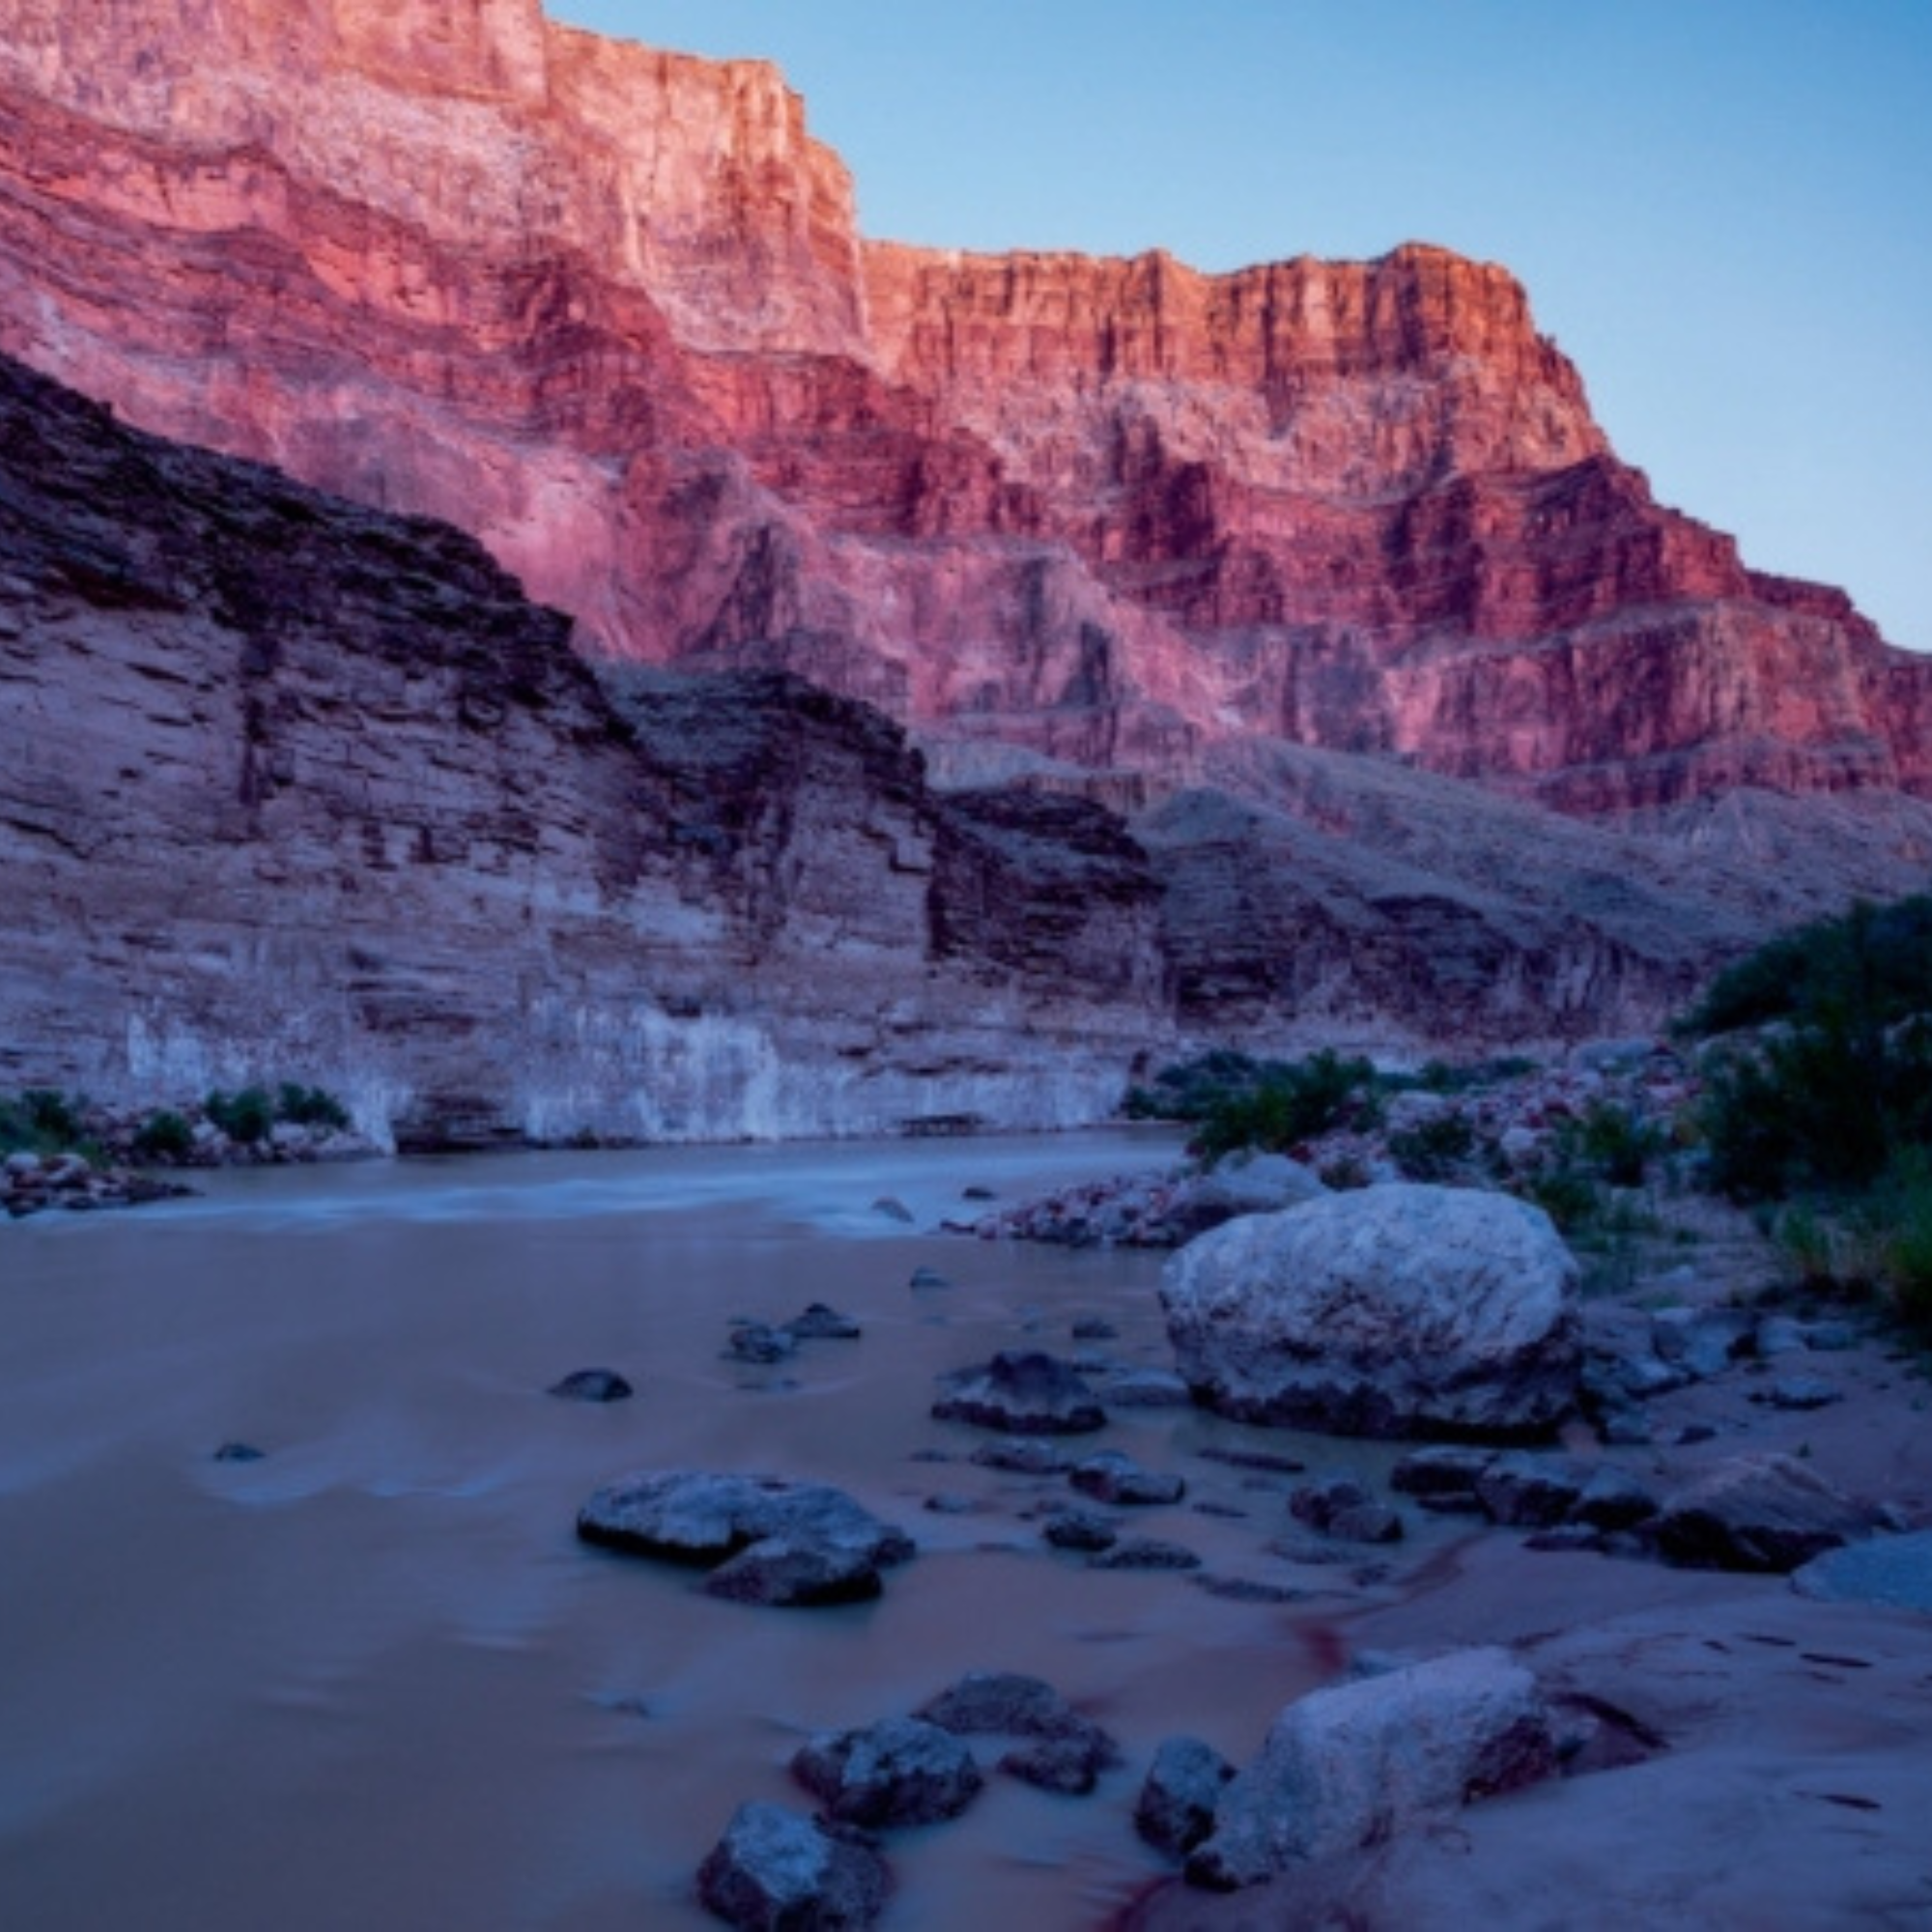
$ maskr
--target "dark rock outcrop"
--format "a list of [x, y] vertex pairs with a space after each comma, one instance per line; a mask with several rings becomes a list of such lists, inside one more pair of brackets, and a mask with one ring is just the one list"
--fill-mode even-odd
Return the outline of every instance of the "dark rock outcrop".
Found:
[[[1069, 852], [1079, 892], [1053, 861], [1052, 808], [1035, 834], [994, 845], [924, 786], [919, 757], [878, 715], [778, 674], [602, 685], [571, 648], [567, 620], [530, 605], [475, 545], [452, 530], [331, 500], [270, 471], [154, 440], [10, 363], [0, 367], [0, 1088], [57, 1086], [139, 1103], [298, 1075], [339, 1095], [373, 1138], [408, 1147], [893, 1130], [945, 1091], [988, 1120], [1037, 1125], [1091, 1118], [1113, 1105], [1126, 1059], [1159, 1025], [1153, 884], [1120, 836], [1104, 857]], [[1056, 891], [1054, 944], [1034, 932], [1033, 897]], [[1097, 954], [1116, 962], [1095, 996]]]

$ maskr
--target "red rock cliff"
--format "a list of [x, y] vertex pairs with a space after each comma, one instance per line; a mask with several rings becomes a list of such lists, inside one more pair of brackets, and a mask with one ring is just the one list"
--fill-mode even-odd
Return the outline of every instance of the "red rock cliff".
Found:
[[0, 0], [0, 345], [160, 431], [260, 459], [375, 505], [441, 514], [470, 528], [540, 596], [573, 611], [588, 646], [627, 657], [783, 667], [890, 709], [964, 775], [1038, 757], [1183, 777], [1214, 741], [1259, 733], [1387, 753], [1594, 811], [1735, 786], [1932, 788], [1927, 665], [1886, 647], [1840, 596], [1746, 571], [1730, 539], [1658, 505], [1592, 422], [1577, 373], [1533, 325], [1522, 289], [1502, 270], [1414, 245], [1368, 265], [1299, 261], [1210, 278], [1169, 260], [954, 256], [859, 241], [847, 177], [769, 65], [703, 62], [600, 40], [546, 22], [531, 0]]

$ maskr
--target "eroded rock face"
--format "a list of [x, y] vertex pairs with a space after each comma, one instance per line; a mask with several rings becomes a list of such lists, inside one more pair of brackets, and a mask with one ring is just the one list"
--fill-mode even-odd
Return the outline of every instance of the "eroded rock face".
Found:
[[1279, 1214], [1243, 1217], [1198, 1238], [1168, 1263], [1160, 1292], [1179, 1369], [1201, 1402], [1238, 1419], [1380, 1436], [1438, 1434], [1505, 1436], [1546, 1434], [1574, 1406], [1577, 1388], [1577, 1264], [1544, 1213], [1508, 1196], [1406, 1183], [1326, 1196]]
[[363, 511], [263, 470], [128, 433], [98, 409], [8, 363], [0, 367], [0, 1087], [62, 1086], [137, 1104], [296, 1076], [340, 1094], [371, 1137], [407, 1146], [473, 1146], [527, 1139], [712, 1139], [891, 1128], [942, 1103], [1012, 1124], [1072, 1123], [1108, 1111], [1161, 1003], [1153, 880], [1120, 827], [1062, 845], [1056, 801], [996, 833], [934, 796], [898, 730], [876, 714], [776, 673], [602, 686], [571, 647], [565, 619], [530, 605], [474, 545], [449, 528]]
[[888, 709], [960, 762], [1031, 760], [1174, 781], [1208, 745], [1259, 733], [1398, 756], [1591, 811], [1659, 805], [1737, 788], [1932, 787], [1932, 671], [1884, 645], [1839, 593], [1746, 570], [1728, 537], [1659, 506], [1590, 418], [1580, 383], [1506, 270], [1415, 244], [1364, 264], [1298, 260], [1210, 277], [1167, 258], [981, 257], [864, 242], [843, 165], [808, 134], [802, 105], [767, 64], [691, 60], [556, 27], [528, 0], [453, 9], [425, 0], [126, 0], [112, 10], [16, 0], [0, 57], [0, 343], [154, 428], [268, 460], [366, 502], [451, 517], [618, 656], [785, 668]]

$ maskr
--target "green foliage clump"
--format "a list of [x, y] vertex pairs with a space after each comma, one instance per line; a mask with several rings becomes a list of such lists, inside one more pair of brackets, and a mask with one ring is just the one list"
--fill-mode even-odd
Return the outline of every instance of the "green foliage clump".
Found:
[[1251, 1091], [1268, 1065], [1236, 1049], [1221, 1048], [1159, 1069], [1151, 1087], [1130, 1087], [1122, 1105], [1127, 1118], [1192, 1122], [1202, 1121], [1214, 1106], [1234, 1094]]
[[304, 1087], [297, 1083], [282, 1082], [277, 1091], [276, 1111], [279, 1120], [298, 1124], [345, 1131], [351, 1124], [350, 1115], [338, 1099], [319, 1087]]
[[1470, 1160], [1476, 1150], [1476, 1135], [1469, 1122], [1459, 1112], [1447, 1112], [1418, 1122], [1415, 1126], [1391, 1133], [1388, 1140], [1388, 1151], [1406, 1179], [1434, 1183], [1453, 1175]]
[[1352, 1104], [1364, 1104], [1375, 1080], [1375, 1069], [1366, 1059], [1342, 1057], [1326, 1048], [1299, 1063], [1267, 1063], [1247, 1089], [1226, 1093], [1209, 1104], [1189, 1146], [1194, 1155], [1209, 1163], [1236, 1151], [1286, 1151], [1344, 1122]]
[[1834, 1008], [1852, 1009], [1881, 1028], [1932, 1009], [1932, 895], [1920, 895], [1882, 906], [1860, 903], [1843, 916], [1817, 921], [1771, 942], [1719, 974], [1680, 1026], [1696, 1037], [1708, 1037], [1780, 1020], [1808, 1024]]
[[1665, 1151], [1666, 1137], [1655, 1123], [1640, 1119], [1630, 1109], [1600, 1099], [1589, 1104], [1581, 1117], [1559, 1136], [1559, 1148], [1574, 1160], [1613, 1187], [1632, 1188], [1643, 1185], [1652, 1159]]
[[83, 1150], [85, 1135], [83, 1117], [88, 1103], [78, 1095], [69, 1096], [50, 1089], [28, 1089], [12, 1100], [0, 1099], [0, 1153], [25, 1151], [43, 1154]]
[[233, 1141], [245, 1146], [255, 1145], [269, 1137], [275, 1121], [273, 1104], [264, 1088], [250, 1086], [231, 1094], [217, 1089], [209, 1094], [204, 1103], [204, 1112], [209, 1120]]
[[175, 1161], [188, 1157], [194, 1151], [193, 1132], [187, 1121], [178, 1112], [162, 1109], [151, 1113], [133, 1136], [131, 1148], [136, 1157], [149, 1160]]

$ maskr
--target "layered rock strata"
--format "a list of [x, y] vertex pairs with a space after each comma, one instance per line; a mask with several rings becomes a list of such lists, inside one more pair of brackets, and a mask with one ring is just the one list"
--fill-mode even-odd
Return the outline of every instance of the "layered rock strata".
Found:
[[12, 364], [0, 364], [0, 1087], [59, 1086], [148, 1102], [278, 1077], [319, 1082], [348, 1099], [364, 1130], [410, 1145], [477, 1145], [503, 1138], [663, 1138], [882, 1131], [938, 1110], [1028, 1126], [1086, 1121], [1112, 1108], [1126, 1061], [1165, 1028], [1155, 885], [1138, 849], [1096, 806], [1017, 798], [993, 816], [935, 797], [896, 727], [865, 708], [775, 674], [602, 686], [570, 646], [568, 620], [529, 604], [469, 540], [443, 526], [360, 510], [243, 464], [156, 442]]
[[0, 344], [158, 430], [266, 461], [367, 503], [451, 518], [580, 625], [588, 648], [627, 659], [781, 668], [880, 706], [944, 754], [939, 770], [991, 776], [1043, 763], [1172, 789], [1216, 746], [1261, 737], [1386, 755], [1587, 813], [1661, 808], [1737, 790], [1932, 792], [1932, 669], [1885, 644], [1841, 594], [1746, 569], [1731, 539], [1659, 505], [1591, 419], [1581, 384], [1505, 270], [1416, 245], [1366, 264], [1298, 261], [1209, 277], [1164, 257], [963, 256], [862, 240], [847, 176], [771, 67], [670, 56], [546, 23], [535, 0], [128, 0], [111, 10], [7, 0], [0, 47]]

